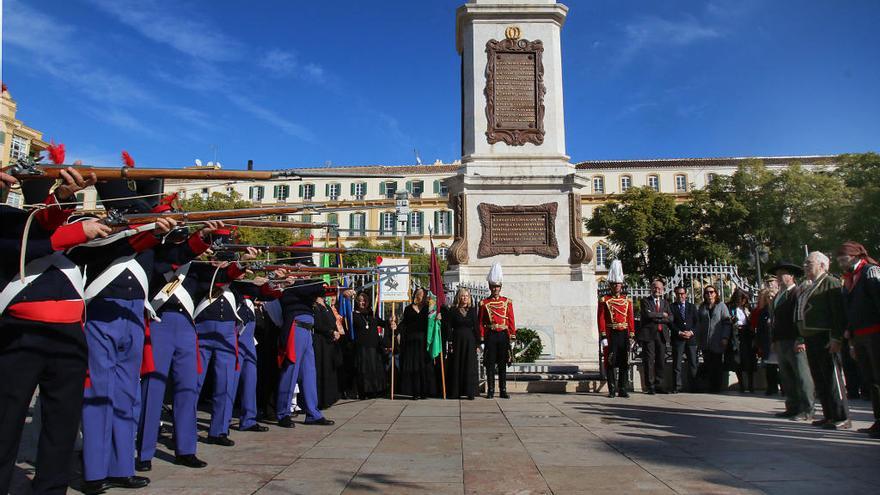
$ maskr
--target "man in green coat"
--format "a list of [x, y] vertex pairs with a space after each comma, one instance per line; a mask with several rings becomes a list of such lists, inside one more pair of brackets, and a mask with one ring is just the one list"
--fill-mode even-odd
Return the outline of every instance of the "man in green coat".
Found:
[[839, 354], [845, 327], [845, 310], [840, 280], [829, 274], [829, 258], [821, 252], [811, 252], [803, 263], [807, 280], [798, 295], [795, 319], [800, 337], [796, 341], [806, 346], [806, 354], [817, 397], [822, 405], [824, 418], [814, 421], [812, 425], [834, 430], [851, 428], [851, 424], [846, 396], [846, 391]]

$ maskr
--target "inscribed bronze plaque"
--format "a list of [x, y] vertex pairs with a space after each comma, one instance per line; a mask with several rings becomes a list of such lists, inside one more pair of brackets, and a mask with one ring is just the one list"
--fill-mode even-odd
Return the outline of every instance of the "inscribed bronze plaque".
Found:
[[538, 145], [543, 143], [545, 133], [543, 124], [544, 110], [543, 98], [546, 91], [543, 82], [543, 67], [542, 60], [543, 46], [540, 40], [531, 41], [509, 38], [501, 41], [491, 40], [486, 45], [487, 59], [485, 96], [488, 127], [486, 134], [489, 145], [500, 142], [515, 146], [527, 143]]
[[504, 254], [533, 254], [551, 258], [557, 257], [559, 253], [555, 230], [555, 223], [558, 204], [554, 202], [531, 206], [502, 206], [485, 203], [478, 205], [478, 211], [482, 227], [482, 235], [477, 256], [481, 258]]

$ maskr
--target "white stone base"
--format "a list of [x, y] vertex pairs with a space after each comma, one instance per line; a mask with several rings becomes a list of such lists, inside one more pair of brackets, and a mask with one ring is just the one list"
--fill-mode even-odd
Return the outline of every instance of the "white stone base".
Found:
[[[598, 338], [596, 329], [597, 291], [595, 279], [591, 276], [584, 280], [572, 280], [567, 276], [549, 276], [539, 267], [534, 267], [530, 275], [509, 273], [514, 266], [502, 259], [505, 271], [502, 295], [513, 300], [516, 324], [518, 328], [528, 327], [540, 334], [544, 348], [542, 359], [568, 363], [575, 362], [587, 369], [598, 369]], [[446, 281], [484, 281], [487, 269], [483, 268], [470, 275], [468, 266], [461, 266], [459, 271], [446, 271]], [[500, 258], [515, 258], [504, 256]]]

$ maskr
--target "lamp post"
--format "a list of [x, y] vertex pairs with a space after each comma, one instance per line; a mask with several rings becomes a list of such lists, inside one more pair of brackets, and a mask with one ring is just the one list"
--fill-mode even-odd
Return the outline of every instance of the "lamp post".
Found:
[[400, 226], [401, 234], [401, 256], [405, 256], [405, 244], [406, 230], [408, 222], [408, 217], [410, 212], [409, 203], [409, 193], [406, 191], [399, 191], [395, 193], [396, 203], [396, 211], [397, 221]]

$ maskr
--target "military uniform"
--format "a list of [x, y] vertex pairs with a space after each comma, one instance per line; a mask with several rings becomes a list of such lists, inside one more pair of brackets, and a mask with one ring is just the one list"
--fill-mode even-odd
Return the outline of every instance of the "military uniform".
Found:
[[852, 272], [844, 275], [844, 297], [848, 327], [862, 377], [869, 385], [875, 423], [868, 431], [875, 437], [880, 437], [880, 266], [863, 259]]
[[633, 303], [626, 295], [615, 296], [607, 295], [600, 298], [598, 312], [598, 324], [600, 340], [604, 350], [604, 363], [606, 371], [606, 378], [610, 397], [618, 393], [623, 397], [628, 396], [628, 360], [630, 349], [630, 341], [635, 334]]
[[500, 391], [502, 396], [506, 396], [506, 367], [510, 360], [510, 339], [515, 338], [516, 332], [513, 304], [509, 298], [499, 296], [495, 298], [488, 298], [481, 301], [478, 316], [480, 336], [484, 344], [484, 362], [487, 372], [487, 391], [490, 398], [494, 395], [495, 377], [495, 369], [497, 365]]

